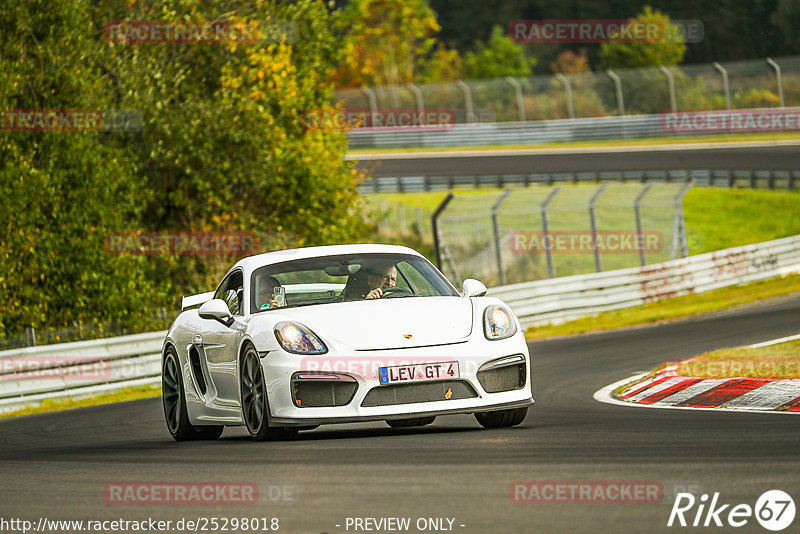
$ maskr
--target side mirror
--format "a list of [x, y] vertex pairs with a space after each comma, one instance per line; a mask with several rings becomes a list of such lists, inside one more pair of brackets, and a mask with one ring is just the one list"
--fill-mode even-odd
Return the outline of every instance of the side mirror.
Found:
[[198, 310], [198, 313], [201, 318], [216, 320], [229, 327], [234, 321], [233, 317], [225, 301], [221, 299], [212, 299], [202, 304]]
[[487, 291], [486, 287], [483, 283], [478, 280], [474, 279], [466, 279], [463, 283], [462, 296], [467, 297], [476, 297], [485, 295]]

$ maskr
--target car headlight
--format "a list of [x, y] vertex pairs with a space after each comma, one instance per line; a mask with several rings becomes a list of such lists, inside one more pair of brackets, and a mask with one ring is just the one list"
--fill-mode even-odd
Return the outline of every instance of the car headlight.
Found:
[[513, 336], [517, 330], [516, 323], [511, 314], [505, 307], [497, 305], [493, 305], [486, 308], [484, 315], [484, 329], [485, 337], [490, 340], [495, 340], [504, 339]]
[[274, 332], [277, 339], [285, 351], [297, 354], [322, 354], [326, 353], [328, 349], [315, 333], [300, 323], [292, 322], [280, 322], [274, 326]]

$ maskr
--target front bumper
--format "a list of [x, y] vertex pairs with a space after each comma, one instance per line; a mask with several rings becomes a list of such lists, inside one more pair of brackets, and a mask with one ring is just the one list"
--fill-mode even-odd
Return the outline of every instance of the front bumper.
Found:
[[[371, 421], [481, 412], [525, 407], [533, 404], [531, 381], [531, 359], [522, 332], [508, 339], [496, 341], [472, 338], [463, 342], [439, 346], [404, 349], [364, 351], [349, 351], [334, 347], [324, 356], [298, 356], [279, 349], [263, 355], [262, 364], [267, 382], [270, 423], [279, 426], [300, 426]], [[474, 395], [468, 398], [442, 397], [438, 400], [417, 401], [379, 405], [362, 405], [371, 389], [393, 387], [381, 385], [377, 374], [380, 367], [432, 361], [438, 362], [455, 361], [459, 363], [459, 379], [474, 390]], [[313, 372], [345, 375], [356, 382], [357, 388], [349, 402], [340, 406], [310, 407], [298, 404], [293, 391], [292, 378], [300, 372]], [[517, 389], [492, 393], [485, 391], [476, 373], [486, 362], [517, 355], [523, 355], [525, 367], [524, 385]], [[436, 382], [446, 386], [454, 381]], [[433, 384], [425, 381], [407, 384]]]

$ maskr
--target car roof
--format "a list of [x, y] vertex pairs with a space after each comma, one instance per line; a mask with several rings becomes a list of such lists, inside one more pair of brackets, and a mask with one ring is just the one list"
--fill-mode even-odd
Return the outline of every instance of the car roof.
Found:
[[376, 244], [345, 244], [343, 245], [334, 245], [298, 248], [269, 252], [251, 256], [239, 260], [229, 271], [239, 268], [243, 269], [245, 276], [249, 276], [255, 269], [268, 265], [294, 260], [349, 254], [366, 254], [370, 253], [385, 254], [409, 254], [419, 257], [423, 257], [420, 253], [408, 247], [398, 245]]

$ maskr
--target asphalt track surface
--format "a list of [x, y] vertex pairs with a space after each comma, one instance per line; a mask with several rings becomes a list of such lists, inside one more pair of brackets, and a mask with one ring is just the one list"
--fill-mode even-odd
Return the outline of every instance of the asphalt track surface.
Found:
[[369, 170], [374, 177], [415, 176], [427, 175], [432, 176], [489, 174], [513, 174], [651, 170], [677, 169], [770, 170], [800, 170], [800, 146], [762, 146], [750, 147], [734, 146], [726, 148], [665, 148], [657, 150], [616, 150], [602, 152], [577, 149], [573, 151], [546, 151], [542, 153], [519, 155], [482, 155], [480, 151], [472, 152], [470, 156], [458, 155], [447, 157], [424, 156], [396, 159], [365, 157], [359, 161], [358, 166]]
[[[347, 517], [455, 517], [454, 531], [466, 533], [659, 532], [668, 530], [730, 532], [733, 528], [665, 528], [671, 508], [668, 498], [659, 504], [523, 504], [510, 502], [509, 485], [515, 480], [645, 480], [662, 482], [668, 495], [679, 486], [692, 486], [707, 493], [719, 492], [722, 503], [754, 505], [759, 495], [773, 488], [788, 492], [800, 505], [800, 417], [785, 415], [649, 409], [602, 404], [591, 397], [598, 388], [662, 362], [721, 347], [753, 343], [797, 333], [800, 322], [800, 296], [670, 324], [605, 333], [532, 342], [535, 403], [523, 425], [512, 429], [482, 430], [471, 416], [440, 417], [431, 427], [393, 431], [382, 423], [325, 427], [301, 434], [294, 442], [252, 443], [241, 429], [227, 429], [219, 441], [176, 443], [167, 435], [159, 398], [0, 421], [0, 517], [32, 519], [164, 519], [255, 516], [280, 518], [280, 532], [355, 532], [344, 528]], [[122, 481], [237, 481], [296, 486], [294, 502], [243, 506], [107, 505], [104, 498], [104, 485]], [[753, 518], [736, 532], [765, 532]], [[800, 517], [785, 532], [798, 533]]]

